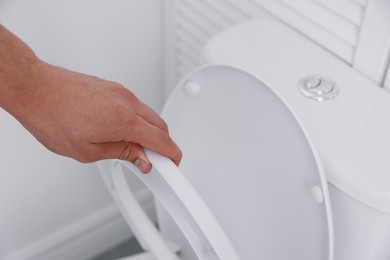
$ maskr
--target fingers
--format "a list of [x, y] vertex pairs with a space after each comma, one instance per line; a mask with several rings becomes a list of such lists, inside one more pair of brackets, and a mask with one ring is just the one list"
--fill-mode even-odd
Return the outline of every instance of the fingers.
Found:
[[147, 158], [145, 153], [143, 149], [140, 145], [128, 142], [115, 142], [113, 143], [109, 143], [93, 144], [99, 152], [101, 159], [116, 159], [125, 160], [130, 162], [134, 164], [141, 172], [146, 173], [151, 172], [152, 166], [150, 162]]
[[136, 114], [142, 117], [144, 120], [166, 132], [168, 132], [168, 128], [167, 125], [163, 119], [151, 108], [145, 104], [140, 100], [130, 91], [126, 88], [122, 86], [121, 91], [123, 91], [123, 97], [126, 97], [128, 102], [133, 108]]
[[[152, 109], [140, 101], [136, 106], [136, 112], [145, 122], [140, 121], [143, 125], [139, 130], [135, 140], [145, 147], [155, 151], [169, 158], [178, 166], [180, 163], [182, 156], [182, 154], [179, 148], [169, 135], [168, 127], [164, 120]], [[145, 128], [143, 131], [141, 130], [144, 126]]]
[[151, 108], [140, 101], [137, 101], [135, 107], [135, 112], [140, 116], [146, 121], [151, 124], [154, 125], [162, 130], [166, 132], [168, 132], [168, 127], [164, 120], [152, 109]]
[[159, 115], [148, 106], [141, 102], [138, 98], [125, 88], [121, 88], [122, 93], [122, 97], [126, 97], [128, 107], [122, 107], [115, 111], [116, 116], [110, 117], [114, 120], [110, 123], [116, 127], [111, 127], [105, 130], [106, 139], [101, 143], [116, 142], [121, 142], [123, 141], [127, 143], [138, 144], [141, 149], [143, 147], [148, 148], [169, 158], [177, 165], [180, 163], [182, 155], [180, 150], [169, 135], [167, 125]]
[[127, 133], [127, 137], [126, 141], [131, 141], [131, 142], [140, 144], [143, 147], [145, 147], [157, 152], [164, 156], [169, 158], [177, 165], [179, 165], [182, 157], [181, 151], [174, 141], [171, 138], [168, 133], [153, 125], [146, 121], [139, 116], [134, 125], [132, 131]]

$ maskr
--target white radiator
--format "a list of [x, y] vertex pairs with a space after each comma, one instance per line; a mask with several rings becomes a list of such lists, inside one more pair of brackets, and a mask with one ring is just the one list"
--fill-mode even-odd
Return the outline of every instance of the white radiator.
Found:
[[[178, 80], [200, 64], [199, 58], [203, 45], [212, 35], [225, 28], [246, 19], [271, 15], [281, 20], [317, 43], [347, 63], [361, 71], [379, 84], [383, 84], [388, 61], [388, 49], [389, 45], [387, 41], [390, 37], [390, 20], [386, 18], [390, 12], [389, 0], [256, 0], [166, 0], [166, 60], [167, 91], [169, 92]], [[385, 44], [380, 44], [373, 53], [368, 54], [366, 49], [373, 45], [372, 30], [366, 21], [367, 13], [370, 8], [375, 15], [379, 12], [385, 14], [377, 23], [387, 22], [389, 26], [381, 29], [388, 29], [388, 33], [381, 33], [375, 37], [384, 38]], [[369, 46], [359, 49], [362, 42]], [[371, 2], [375, 3], [374, 8], [370, 7]], [[375, 59], [367, 63], [366, 59]], [[379, 43], [374, 40], [374, 45]]]

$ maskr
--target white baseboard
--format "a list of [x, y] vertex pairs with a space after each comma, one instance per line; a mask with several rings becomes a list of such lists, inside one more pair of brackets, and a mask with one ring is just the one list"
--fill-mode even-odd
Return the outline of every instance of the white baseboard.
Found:
[[[96, 256], [134, 236], [115, 205], [112, 204], [73, 224], [43, 238], [26, 247], [16, 251], [0, 259], [2, 260], [86, 260]], [[154, 205], [152, 196], [147, 190], [142, 190], [134, 195], [148, 215], [154, 217]]]

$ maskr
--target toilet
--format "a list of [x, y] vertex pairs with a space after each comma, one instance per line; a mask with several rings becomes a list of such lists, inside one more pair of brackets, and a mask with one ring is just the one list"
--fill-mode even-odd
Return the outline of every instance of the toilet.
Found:
[[[214, 36], [204, 47], [202, 60], [205, 65], [192, 72], [178, 84], [167, 101], [162, 114], [170, 129], [170, 134], [182, 149], [184, 157], [179, 169], [168, 159], [148, 150], [146, 152], [154, 167], [150, 174], [144, 175], [129, 163], [115, 160], [100, 162], [99, 167], [109, 190], [145, 252], [127, 259], [190, 260], [194, 259], [251, 260], [259, 259], [276, 260], [390, 260], [390, 120], [390, 94], [327, 51], [275, 19], [266, 18], [250, 20], [236, 25]], [[138, 204], [124, 178], [130, 171], [137, 175], [155, 195], [159, 229], [155, 227]]]

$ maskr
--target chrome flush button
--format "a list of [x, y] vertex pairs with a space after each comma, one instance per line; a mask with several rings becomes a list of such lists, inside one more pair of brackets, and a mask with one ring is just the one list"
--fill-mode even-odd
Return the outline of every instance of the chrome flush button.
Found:
[[340, 90], [338, 86], [335, 81], [327, 77], [319, 75], [313, 75], [305, 77], [298, 82], [298, 87], [301, 93], [305, 96], [312, 99], [319, 101], [323, 101], [330, 100], [338, 96]]

